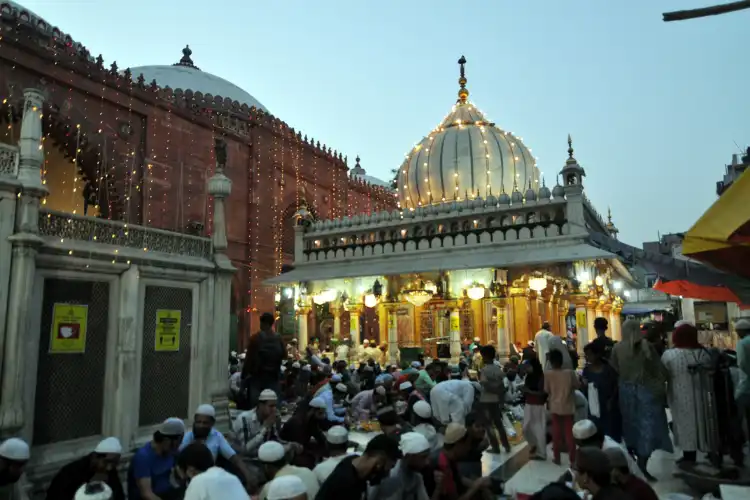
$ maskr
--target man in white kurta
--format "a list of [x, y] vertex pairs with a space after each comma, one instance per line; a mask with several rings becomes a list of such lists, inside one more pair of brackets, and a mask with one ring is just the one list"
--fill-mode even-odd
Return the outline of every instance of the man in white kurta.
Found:
[[430, 401], [434, 417], [443, 424], [446, 425], [451, 422], [464, 424], [466, 415], [470, 414], [474, 401], [476, 388], [472, 382], [464, 380], [448, 380], [439, 383], [430, 391]]
[[539, 361], [544, 368], [547, 360], [547, 355], [549, 352], [549, 342], [555, 336], [550, 330], [550, 325], [548, 322], [544, 322], [540, 331], [536, 333], [534, 340], [536, 353]]

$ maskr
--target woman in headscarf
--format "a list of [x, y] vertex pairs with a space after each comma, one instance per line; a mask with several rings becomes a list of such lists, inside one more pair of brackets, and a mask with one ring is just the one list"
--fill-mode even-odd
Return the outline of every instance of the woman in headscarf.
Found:
[[705, 401], [703, 391], [708, 390], [713, 392], [713, 388], [707, 384], [702, 384], [700, 371], [711, 369], [711, 357], [698, 341], [698, 331], [695, 326], [684, 322], [675, 329], [672, 336], [673, 348], [666, 351], [661, 358], [668, 372], [668, 383], [667, 400], [672, 413], [673, 431], [676, 445], [683, 450], [683, 456], [678, 462], [695, 463], [697, 451], [713, 451], [709, 448], [707, 421], [703, 416], [705, 411]]
[[647, 479], [656, 480], [647, 471], [647, 463], [653, 451], [660, 449], [671, 453], [673, 450], [666, 418], [665, 405], [667, 372], [654, 346], [642, 337], [639, 321], [627, 320], [622, 326], [622, 341], [614, 346], [610, 359], [610, 364], [619, 373], [619, 397], [623, 423], [623, 435], [627, 446], [635, 451], [638, 464]]

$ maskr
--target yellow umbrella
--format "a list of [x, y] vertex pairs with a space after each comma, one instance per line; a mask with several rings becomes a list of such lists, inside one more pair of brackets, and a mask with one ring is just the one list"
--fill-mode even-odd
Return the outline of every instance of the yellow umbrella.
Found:
[[719, 198], [701, 217], [687, 233], [683, 243], [683, 255], [709, 263], [714, 266], [732, 273], [750, 277], [750, 175], [745, 171]]

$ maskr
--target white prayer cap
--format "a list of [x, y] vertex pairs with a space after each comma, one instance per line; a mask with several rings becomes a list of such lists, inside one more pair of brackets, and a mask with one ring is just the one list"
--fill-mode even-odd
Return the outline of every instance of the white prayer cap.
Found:
[[478, 337], [474, 337], [473, 341], [476, 343], [479, 343], [481, 339]]
[[422, 418], [432, 418], [432, 412], [430, 404], [425, 401], [420, 400], [415, 403], [413, 407], [413, 410], [415, 414]]
[[746, 330], [750, 330], [750, 320], [746, 319], [747, 318], [742, 318], [735, 323], [735, 329], [744, 331]]
[[676, 322], [675, 321], [674, 327], [675, 329], [683, 325], [692, 325], [692, 323], [690, 321], [686, 320], [680, 320]]
[[296, 362], [292, 363], [292, 368], [297, 369], [299, 369], [301, 365], [300, 364], [299, 362]]
[[592, 437], [597, 434], [597, 429], [594, 423], [591, 420], [586, 419], [578, 421], [574, 424], [572, 432], [573, 436], [576, 440], [584, 440], [588, 439]]
[[110, 487], [106, 483], [97, 481], [85, 484], [80, 487], [75, 494], [74, 500], [109, 500], [113, 498], [113, 493]]
[[285, 451], [283, 445], [275, 441], [267, 441], [260, 446], [258, 450], [258, 459], [263, 462], [270, 463], [281, 461], [285, 455]]
[[336, 373], [331, 378], [331, 382], [341, 382], [342, 380], [342, 378], [340, 374]]
[[175, 417], [171, 417], [167, 419], [159, 426], [158, 431], [162, 434], [166, 436], [177, 436], [181, 435], [185, 433], [185, 426], [183, 420]]
[[287, 369], [286, 367], [282, 365], [280, 368], [281, 373], [283, 374]]
[[404, 455], [413, 455], [423, 453], [431, 449], [430, 445], [427, 439], [421, 434], [417, 432], [408, 432], [402, 435], [401, 435], [399, 447]]
[[337, 390], [341, 392], [348, 392], [348, 389], [346, 385], [342, 383], [339, 383], [335, 386], [336, 390]]
[[415, 426], [413, 431], [420, 434], [426, 438], [430, 443], [437, 443], [437, 432], [433, 425], [427, 423], [423, 423]]
[[215, 410], [213, 406], [209, 404], [202, 404], [196, 409], [195, 414], [196, 415], [206, 416], [211, 418], [215, 418]]
[[301, 368], [303, 369], [301, 370], [309, 372], [311, 371], [311, 369], [310, 365], [307, 364]]
[[466, 436], [467, 430], [465, 426], [459, 423], [451, 422], [446, 427], [444, 437], [444, 444], [454, 444], [460, 441]]
[[122, 454], [122, 447], [120, 441], [115, 437], [108, 437], [100, 442], [95, 449], [94, 452], [100, 454]]
[[367, 339], [366, 338], [363, 342], [364, 345], [368, 345], [369, 344], [369, 340]]
[[273, 390], [267, 389], [266, 389], [261, 392], [259, 396], [258, 401], [262, 402], [271, 401], [275, 401], [278, 399], [276, 394]]
[[411, 366], [415, 368], [419, 368], [421, 367], [421, 363], [418, 361], [413, 361], [411, 364]]
[[281, 476], [274, 479], [269, 483], [268, 491], [266, 497], [267, 500], [290, 500], [303, 495], [307, 495], [307, 489], [303, 481], [298, 476], [288, 475], [286, 476]]
[[386, 394], [386, 390], [385, 387], [381, 386], [379, 386], [374, 389], [376, 394], [383, 396], [387, 395]]
[[326, 409], [327, 407], [326, 402], [320, 397], [315, 397], [310, 401], [309, 405], [311, 408], [322, 409]]
[[413, 386], [410, 381], [405, 381], [399, 385], [399, 390], [404, 391], [413, 387]]
[[369, 372], [370, 372], [374, 371], [372, 366], [368, 365], [367, 364], [364, 368], [364, 371]]
[[17, 462], [24, 462], [30, 460], [30, 449], [27, 443], [23, 440], [19, 438], [9, 438], [0, 445], [0, 457]]
[[337, 425], [330, 428], [326, 434], [326, 438], [329, 443], [334, 444], [343, 444], [348, 443], [348, 432], [346, 428], [342, 426]]

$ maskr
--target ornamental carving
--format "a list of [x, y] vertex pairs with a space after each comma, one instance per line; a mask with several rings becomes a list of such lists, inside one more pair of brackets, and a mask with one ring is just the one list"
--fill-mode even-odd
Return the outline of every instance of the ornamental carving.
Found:
[[16, 147], [5, 144], [0, 144], [0, 176], [5, 177], [16, 177], [18, 168], [18, 148]]
[[156, 252], [180, 256], [211, 259], [212, 254], [211, 239], [122, 223], [114, 221], [72, 215], [59, 212], [43, 211], [39, 213], [39, 235], [44, 236], [52, 236], [56, 238], [90, 242], [94, 244], [104, 244], [139, 249], [150, 252]]

